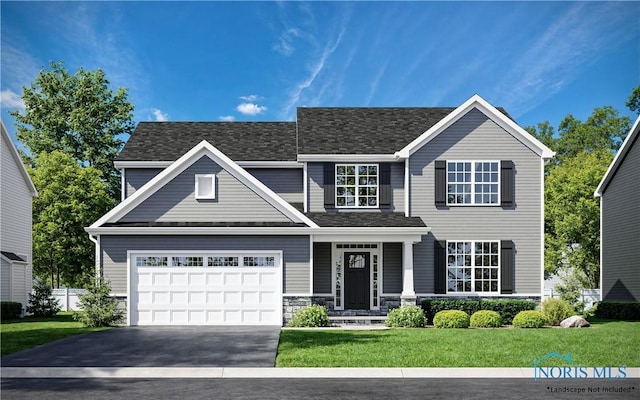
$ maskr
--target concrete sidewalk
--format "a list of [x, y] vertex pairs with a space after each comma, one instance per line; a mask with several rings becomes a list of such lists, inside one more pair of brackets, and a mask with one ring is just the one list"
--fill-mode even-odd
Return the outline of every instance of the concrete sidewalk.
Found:
[[[145, 378], [149, 379], [158, 378], [300, 378], [304, 379], [315, 378], [361, 378], [365, 379], [404, 378], [524, 378], [534, 379], [534, 367], [520, 368], [260, 368], [204, 367], [197, 368], [187, 367], [67, 367], [2, 367], [0, 371], [1, 378]], [[640, 378], [640, 368], [626, 368], [627, 379]]]

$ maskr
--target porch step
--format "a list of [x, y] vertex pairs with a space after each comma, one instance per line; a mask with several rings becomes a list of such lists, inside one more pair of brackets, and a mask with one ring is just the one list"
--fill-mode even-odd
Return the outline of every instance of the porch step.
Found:
[[384, 324], [387, 318], [386, 316], [330, 316], [329, 319], [333, 324], [340, 325], [363, 325]]

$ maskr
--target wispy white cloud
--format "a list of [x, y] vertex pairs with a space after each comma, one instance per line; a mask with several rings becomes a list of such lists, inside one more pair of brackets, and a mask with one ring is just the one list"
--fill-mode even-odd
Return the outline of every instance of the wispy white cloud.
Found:
[[239, 98], [247, 102], [254, 102], [263, 98], [259, 96], [254, 94], [250, 94], [252, 95], [244, 96], [240, 96]]
[[247, 103], [242, 103], [237, 106], [236, 110], [242, 114], [246, 115], [250, 115], [252, 116], [260, 114], [266, 111], [268, 107], [258, 105], [258, 104], [246, 102]]
[[10, 89], [6, 89], [1, 91], [0, 92], [0, 102], [1, 108], [6, 109], [10, 109], [15, 110], [13, 109], [25, 110], [25, 104], [20, 95], [14, 92]]
[[2, 74], [2, 85], [15, 91], [21, 90], [22, 86], [28, 86], [35, 78], [42, 65], [32, 55], [21, 49], [19, 43], [10, 42], [7, 38], [7, 35], [3, 35], [1, 46], [1, 54], [2, 64], [1, 68]]
[[227, 115], [225, 116], [220, 116], [219, 119], [221, 121], [227, 122], [231, 122], [235, 121], [235, 117], [231, 115]]
[[293, 45], [293, 40], [301, 36], [299, 28], [292, 27], [284, 30], [280, 35], [277, 42], [273, 45], [273, 49], [283, 55], [288, 56], [292, 54], [295, 49]]
[[369, 91], [367, 97], [364, 104], [368, 107], [372, 99], [376, 92], [381, 79], [385, 72], [389, 64], [389, 60], [387, 60], [382, 67], [378, 69], [378, 71], [371, 81], [369, 87]]
[[161, 122], [165, 122], [169, 120], [169, 118], [168, 114], [163, 112], [159, 109], [153, 108], [152, 111], [155, 121]]
[[514, 59], [509, 71], [502, 80], [496, 92], [496, 97], [493, 101], [505, 105], [515, 117], [523, 114], [539, 105], [563, 89], [576, 78], [577, 72], [587, 65], [591, 65], [603, 56], [611, 44], [623, 41], [637, 34], [637, 30], [631, 29], [623, 22], [628, 20], [625, 9], [620, 3], [588, 3], [575, 3], [564, 14], [559, 16], [533, 43], [525, 53]]

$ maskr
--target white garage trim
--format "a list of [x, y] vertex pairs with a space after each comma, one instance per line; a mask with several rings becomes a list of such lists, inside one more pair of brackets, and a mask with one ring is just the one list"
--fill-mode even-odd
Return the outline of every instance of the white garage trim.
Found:
[[127, 297], [127, 325], [282, 325], [283, 258], [282, 251], [272, 250], [221, 251], [183, 250], [129, 250], [127, 254]]

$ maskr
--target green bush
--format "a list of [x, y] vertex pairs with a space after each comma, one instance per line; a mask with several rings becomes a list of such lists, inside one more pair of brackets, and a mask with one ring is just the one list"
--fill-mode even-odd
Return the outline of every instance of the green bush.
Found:
[[78, 304], [81, 310], [73, 313], [73, 318], [88, 327], [96, 327], [109, 326], [118, 322], [123, 318], [124, 312], [118, 306], [118, 302], [115, 298], [110, 296], [111, 288], [109, 283], [101, 278], [83, 294], [79, 296]]
[[481, 302], [480, 309], [485, 310], [490, 310], [498, 312], [502, 319], [503, 324], [511, 324], [513, 319], [519, 312], [529, 310], [534, 310], [537, 305], [535, 301], [531, 300], [513, 299], [508, 300], [482, 300]]
[[390, 327], [399, 327], [412, 328], [423, 327], [426, 323], [425, 317], [422, 308], [416, 305], [403, 305], [403, 306], [390, 310], [385, 324]]
[[542, 311], [546, 317], [549, 324], [555, 326], [560, 325], [560, 322], [569, 317], [575, 315], [575, 311], [565, 300], [554, 298], [550, 298], [542, 301]]
[[595, 316], [599, 318], [622, 320], [635, 321], [640, 320], [640, 302], [629, 302], [607, 301], [601, 301], [596, 303]]
[[471, 316], [470, 321], [470, 326], [472, 327], [483, 328], [498, 327], [502, 326], [502, 319], [499, 313], [495, 311], [489, 310], [481, 310], [476, 312]]
[[22, 304], [17, 302], [3, 301], [0, 304], [0, 319], [2, 320], [15, 319], [19, 317], [22, 313]]
[[520, 311], [513, 319], [513, 326], [519, 328], [540, 328], [548, 323], [547, 319], [543, 313], [539, 311], [535, 310]]
[[504, 324], [510, 324], [517, 313], [526, 310], [534, 310], [536, 307], [536, 302], [531, 300], [512, 299], [496, 300], [479, 300], [451, 299], [432, 299], [422, 301], [422, 307], [428, 320], [433, 322], [433, 318], [437, 312], [445, 310], [459, 310], [464, 311], [470, 315], [480, 310], [491, 310], [499, 313]]
[[445, 310], [437, 313], [434, 317], [433, 321], [434, 327], [439, 328], [468, 328], [470, 324], [470, 320], [469, 316], [466, 312], [459, 310]]
[[292, 318], [289, 322], [289, 326], [294, 327], [325, 327], [331, 325], [328, 317], [326, 308], [319, 305], [312, 305], [310, 306], [304, 307], [295, 312]]
[[33, 294], [29, 300], [29, 304], [26, 310], [27, 312], [37, 317], [48, 317], [56, 315], [60, 310], [59, 301], [52, 297], [52, 288], [43, 280], [35, 279], [33, 286]]

